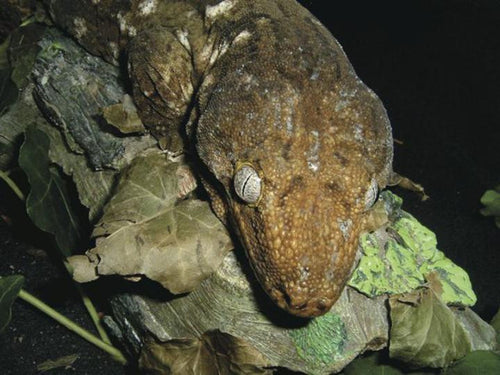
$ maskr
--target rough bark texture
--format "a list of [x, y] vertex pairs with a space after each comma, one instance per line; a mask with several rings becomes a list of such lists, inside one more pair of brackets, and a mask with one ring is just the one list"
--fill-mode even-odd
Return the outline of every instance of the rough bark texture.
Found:
[[323, 317], [311, 321], [298, 319], [284, 314], [276, 308], [270, 305], [255, 281], [250, 284], [234, 254], [230, 252], [217, 272], [188, 295], [166, 301], [138, 295], [120, 295], [112, 299], [114, 319], [107, 318], [114, 333], [122, 338], [131, 353], [144, 355], [149, 350], [147, 345], [143, 346], [145, 338], [151, 337], [160, 342], [168, 342], [174, 340], [199, 338], [203, 333], [218, 330], [243, 340], [262, 354], [268, 361], [268, 366], [280, 366], [307, 373], [327, 374], [339, 371], [360, 353], [366, 350], [378, 350], [386, 345], [388, 338], [388, 320], [384, 297], [371, 299], [347, 287], [332, 310]]

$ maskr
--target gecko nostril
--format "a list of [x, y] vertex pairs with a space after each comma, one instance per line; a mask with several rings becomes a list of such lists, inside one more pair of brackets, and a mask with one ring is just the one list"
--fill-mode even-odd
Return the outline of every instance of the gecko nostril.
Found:
[[328, 304], [326, 300], [323, 298], [321, 298], [317, 301], [316, 306], [319, 311], [323, 311], [327, 309], [328, 308]]
[[286, 305], [295, 310], [301, 310], [305, 309], [308, 305], [309, 300], [304, 300], [303, 298], [299, 298], [293, 297], [286, 291], [282, 291], [284, 301], [285, 301]]
[[284, 290], [282, 291], [283, 297], [287, 306], [291, 306], [291, 298], [289, 294]]
[[294, 308], [298, 310], [302, 310], [306, 308], [308, 306], [308, 302], [304, 302], [299, 305], [292, 306], [294, 307]]

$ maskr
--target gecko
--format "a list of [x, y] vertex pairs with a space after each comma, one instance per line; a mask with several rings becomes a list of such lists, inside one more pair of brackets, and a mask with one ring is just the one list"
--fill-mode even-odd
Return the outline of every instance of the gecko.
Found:
[[126, 70], [139, 115], [147, 128], [158, 140], [160, 146], [173, 154], [189, 152], [198, 165], [199, 177], [210, 198], [212, 208], [219, 218], [236, 233], [244, 248], [256, 278], [272, 301], [290, 314], [306, 318], [319, 316], [329, 311], [342, 292], [353, 268], [361, 234], [366, 228], [366, 218], [377, 197], [377, 192], [388, 184], [392, 173], [393, 143], [390, 123], [381, 99], [359, 79], [339, 43], [313, 15], [294, 0], [188, 0], [184, 1], [140, 0], [115, 1], [111, 0], [44, 0], [51, 18], [89, 51]]

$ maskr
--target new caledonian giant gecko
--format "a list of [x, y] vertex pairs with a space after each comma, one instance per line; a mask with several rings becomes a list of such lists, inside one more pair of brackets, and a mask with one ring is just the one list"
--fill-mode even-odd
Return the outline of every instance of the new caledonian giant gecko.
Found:
[[326, 313], [339, 297], [351, 272], [366, 217], [379, 189], [385, 187], [392, 172], [393, 144], [389, 120], [381, 101], [357, 76], [338, 42], [314, 16], [293, 0], [195, 0], [179, 1], [157, 0], [45, 0], [47, 7], [55, 22], [72, 35], [88, 50], [127, 69], [133, 89], [133, 96], [143, 122], [164, 148], [174, 153], [189, 150], [198, 164], [202, 182], [210, 197], [216, 215], [238, 234], [259, 282], [272, 300], [289, 313], [303, 317], [313, 317]]

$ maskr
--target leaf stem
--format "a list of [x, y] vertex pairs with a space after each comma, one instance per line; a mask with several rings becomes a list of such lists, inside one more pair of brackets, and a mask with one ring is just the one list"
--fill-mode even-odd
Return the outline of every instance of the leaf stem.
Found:
[[[91, 300], [85, 293], [79, 284], [75, 282], [76, 289], [80, 295], [85, 306], [102, 340], [106, 343], [111, 345], [111, 342], [106, 332], [100, 323], [100, 319], [96, 310]], [[0, 178], [3, 179], [21, 201], [25, 201], [25, 196], [15, 182], [9, 177], [9, 172], [0, 170]], [[70, 274], [72, 273], [70, 269], [69, 270], [68, 265], [65, 261], [64, 263], [67, 269]]]
[[25, 196], [17, 185], [9, 176], [8, 172], [7, 172], [0, 170], [0, 178], [5, 181], [5, 182], [12, 190], [21, 201], [25, 201]]
[[[75, 286], [101, 338], [101, 340], [91, 334], [55, 311], [33, 296], [22, 290], [19, 296], [28, 302], [32, 304], [58, 321], [69, 329], [73, 331], [100, 348], [111, 353], [119, 362], [125, 363], [126, 361], [122, 354], [114, 347], [111, 344], [109, 337], [100, 322], [99, 316], [92, 302], [83, 290], [79, 284], [75, 282]], [[9, 172], [0, 170], [0, 177], [12, 190], [20, 200], [24, 202], [26, 198], [19, 187], [17, 185], [9, 176]], [[65, 261], [64, 263], [70, 275], [72, 273]], [[69, 326], [58, 319], [66, 319], [66, 322]], [[100, 345], [105, 343], [108, 347], [108, 349]], [[110, 352], [109, 348], [116, 351], [117, 353]], [[57, 318], [52, 314], [56, 314], [61, 318]], [[50, 309], [51, 313], [50, 313], [45, 309]], [[33, 302], [38, 300], [37, 305]], [[97, 343], [94, 339], [98, 340]]]
[[87, 310], [102, 340], [108, 344], [111, 344], [109, 337], [101, 323], [99, 315], [94, 306], [91, 300], [80, 285], [76, 282], [74, 282], [75, 286], [79, 293], [82, 299], [83, 303]]
[[18, 296], [25, 301], [51, 317], [59, 323], [101, 349], [109, 353], [114, 359], [123, 364], [126, 364], [126, 360], [122, 353], [115, 347], [103, 341], [96, 336], [92, 334], [58, 312], [34, 296], [22, 289], [21, 289]]
[[[73, 280], [73, 283], [83, 302], [83, 303], [87, 310], [102, 340], [103, 341], [109, 344], [111, 344], [109, 337], [106, 332], [101, 323], [99, 315], [92, 302], [79, 283]], [[70, 276], [74, 273], [70, 265], [67, 261], [63, 261], [65, 267]]]

